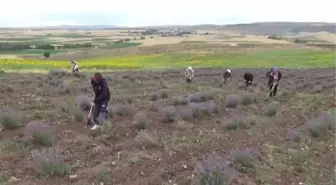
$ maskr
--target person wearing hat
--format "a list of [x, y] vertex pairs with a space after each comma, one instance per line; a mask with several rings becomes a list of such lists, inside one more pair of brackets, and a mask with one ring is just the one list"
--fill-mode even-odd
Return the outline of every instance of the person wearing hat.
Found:
[[91, 106], [94, 106], [93, 115], [94, 126], [90, 129], [92, 130], [96, 130], [100, 125], [99, 116], [103, 117], [103, 118], [107, 119], [108, 107], [108, 102], [110, 99], [110, 90], [107, 83], [106, 79], [103, 77], [101, 73], [97, 72], [92, 76], [91, 81], [91, 85], [92, 85], [95, 96], [94, 100], [91, 102]]
[[270, 93], [270, 97], [272, 97], [276, 95], [279, 82], [281, 79], [282, 78], [282, 74], [277, 67], [273, 67], [272, 69], [271, 67], [271, 70], [267, 72], [266, 76], [268, 79], [268, 86], [270, 90], [271, 91], [274, 85], [274, 88], [272, 92]]
[[194, 71], [191, 67], [190, 65], [185, 71], [185, 77], [187, 78], [186, 81], [187, 83], [191, 83], [192, 81], [193, 76], [194, 78]]

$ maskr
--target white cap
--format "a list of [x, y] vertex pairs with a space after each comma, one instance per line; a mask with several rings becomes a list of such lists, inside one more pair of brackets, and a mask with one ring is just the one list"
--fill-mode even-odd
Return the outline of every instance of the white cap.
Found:
[[188, 68], [188, 69], [192, 69], [190, 65]]
[[231, 70], [229, 69], [227, 69], [227, 72], [231, 73]]

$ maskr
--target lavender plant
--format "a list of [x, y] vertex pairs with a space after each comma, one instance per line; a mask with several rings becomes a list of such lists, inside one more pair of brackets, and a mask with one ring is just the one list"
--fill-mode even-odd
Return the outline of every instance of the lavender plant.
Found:
[[165, 107], [159, 110], [160, 114], [161, 115], [164, 122], [172, 122], [176, 121], [179, 117], [178, 111], [177, 110], [175, 106], [167, 106], [169, 107]]
[[2, 129], [6, 130], [10, 130], [18, 128], [21, 126], [21, 115], [16, 112], [12, 109], [8, 109], [2, 108], [0, 111], [0, 124], [2, 128]]
[[228, 162], [223, 158], [218, 156], [212, 155], [203, 160], [201, 163], [199, 163], [196, 169], [196, 173], [197, 183], [199, 185], [230, 185], [236, 176], [236, 174], [235, 170], [230, 167]]
[[232, 108], [237, 107], [238, 103], [238, 101], [239, 97], [236, 95], [229, 95], [226, 100], [225, 103], [226, 107], [228, 107]]
[[52, 146], [55, 140], [55, 132], [53, 128], [49, 125], [45, 123], [37, 121], [32, 121], [25, 127], [24, 134], [25, 141], [40, 145], [49, 147]]
[[91, 101], [89, 97], [85, 95], [80, 95], [76, 97], [76, 103], [84, 112], [84, 110], [88, 110], [90, 109], [90, 105]]
[[33, 170], [39, 175], [43, 177], [58, 176], [63, 176], [67, 175], [70, 171], [70, 166], [66, 163], [59, 147], [54, 147], [50, 148], [45, 148], [41, 150], [35, 150], [31, 152], [31, 154], [32, 160], [30, 165]]

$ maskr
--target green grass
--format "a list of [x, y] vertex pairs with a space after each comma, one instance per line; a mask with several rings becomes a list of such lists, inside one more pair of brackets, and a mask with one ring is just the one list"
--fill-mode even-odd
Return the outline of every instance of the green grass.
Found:
[[133, 47], [140, 45], [142, 44], [140, 43], [124, 42], [120, 42], [122, 43], [117, 43], [106, 46], [105, 48], [114, 49], [122, 48]]
[[63, 52], [67, 51], [65, 50], [55, 50], [39, 49], [28, 49], [24, 50], [16, 50], [4, 51], [0, 51], [0, 54], [9, 54], [24, 55], [35, 54], [40, 55], [38, 54], [43, 55], [44, 52], [50, 52], [52, 54]]
[[[198, 54], [182, 53], [171, 53], [150, 55], [146, 55], [123, 57], [103, 57], [84, 60], [79, 61], [80, 69], [99, 69], [104, 70], [108, 69], [112, 70], [121, 69], [132, 69], [165, 68], [183, 68], [187, 66], [200, 67], [219, 67], [242, 68], [270, 68], [275, 65], [281, 68], [310, 68], [333, 67], [335, 66], [335, 54], [333, 51], [323, 50], [313, 50], [305, 49], [303, 50], [273, 50], [257, 52], [243, 53], [202, 53]], [[4, 60], [0, 60], [1, 68], [11, 70], [22, 69], [33, 69], [46, 70], [58, 68], [62, 68], [69, 69], [69, 61], [40, 61]]]
[[70, 33], [67, 33], [63, 34], [48, 34], [43, 37], [56, 37], [71, 38], [90, 38], [97, 37], [96, 35], [86, 34]]

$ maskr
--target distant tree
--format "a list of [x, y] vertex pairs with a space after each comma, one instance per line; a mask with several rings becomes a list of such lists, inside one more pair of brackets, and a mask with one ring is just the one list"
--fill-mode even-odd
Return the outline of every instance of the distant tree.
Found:
[[44, 52], [43, 56], [46, 58], [49, 58], [50, 56], [50, 52]]
[[141, 36], [143, 37], [140, 37], [140, 40], [145, 40], [145, 37]]

